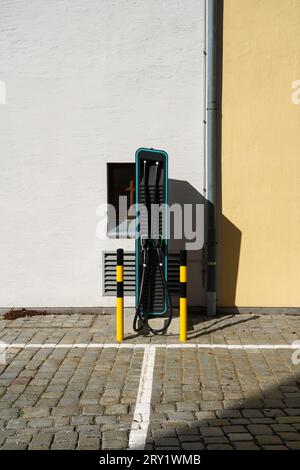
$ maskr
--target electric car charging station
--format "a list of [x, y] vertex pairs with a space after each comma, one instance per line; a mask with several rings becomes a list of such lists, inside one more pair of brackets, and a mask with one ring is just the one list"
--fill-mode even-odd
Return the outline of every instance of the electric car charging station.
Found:
[[[159, 150], [141, 148], [136, 151], [135, 167], [136, 171], [136, 245], [135, 249], [136, 257], [136, 311], [133, 324], [134, 331], [138, 332], [145, 328], [155, 334], [161, 334], [166, 331], [172, 320], [172, 303], [167, 283], [168, 269], [168, 243], [167, 212], [168, 196], [168, 156], [166, 152]], [[163, 316], [167, 316], [167, 321], [161, 329], [154, 329], [150, 326], [149, 319]]]
[[[137, 333], [150, 333], [157, 335], [166, 333], [171, 323], [173, 314], [172, 301], [168, 285], [168, 154], [162, 150], [139, 148], [135, 155], [136, 220], [135, 261], [135, 313], [133, 321], [133, 330]], [[182, 250], [180, 260], [180, 341], [186, 341], [187, 318], [186, 283], [187, 279], [186, 252]], [[117, 340], [121, 342], [124, 336], [123, 315], [124, 304], [123, 299], [124, 294], [123, 283], [123, 250], [117, 251]], [[150, 319], [161, 318], [163, 325], [159, 328], [153, 328], [150, 324]]]

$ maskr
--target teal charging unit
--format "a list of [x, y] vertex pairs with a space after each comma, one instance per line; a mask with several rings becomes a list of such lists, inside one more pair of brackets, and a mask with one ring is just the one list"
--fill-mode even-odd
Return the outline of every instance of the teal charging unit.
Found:
[[[155, 334], [162, 334], [167, 330], [172, 318], [172, 303], [167, 283], [168, 269], [168, 156], [165, 151], [145, 148], [140, 148], [136, 151], [135, 160], [136, 216], [136, 243], [135, 247], [136, 279], [136, 312], [134, 322], [134, 331], [141, 331], [143, 327]], [[168, 317], [162, 329], [153, 329], [149, 324], [150, 319], [157, 317]]]

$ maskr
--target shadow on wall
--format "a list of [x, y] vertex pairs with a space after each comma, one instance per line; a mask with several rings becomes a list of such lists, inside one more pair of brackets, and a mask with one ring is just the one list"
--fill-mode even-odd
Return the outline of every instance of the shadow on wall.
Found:
[[217, 60], [218, 64], [217, 97], [218, 108], [217, 119], [217, 176], [217, 219], [216, 223], [217, 233], [217, 296], [217, 309], [223, 310], [223, 308], [230, 309], [230, 313], [240, 313], [236, 307], [236, 295], [242, 233], [223, 213], [222, 206], [222, 107], [223, 75], [222, 71], [223, 65], [223, 0], [219, 0], [218, 5], [218, 10], [217, 43]]
[[223, 215], [221, 215], [220, 226], [220, 239], [221, 241], [219, 261], [219, 269], [220, 283], [219, 281], [220, 290], [219, 288], [220, 295], [218, 304], [219, 304], [223, 307], [235, 307], [239, 263], [241, 244], [241, 240], [242, 234], [240, 230]]
[[[169, 204], [171, 207], [175, 205], [180, 208], [183, 217], [180, 224], [171, 212], [170, 214], [169, 237], [169, 251], [173, 251], [177, 252], [184, 249], [188, 249], [187, 244], [192, 242], [190, 234], [186, 232], [192, 230], [197, 233], [197, 239], [202, 238], [205, 232], [204, 217], [196, 217], [196, 205], [201, 205], [204, 209], [205, 205], [205, 199], [202, 194], [188, 182], [184, 180], [173, 179], [169, 179], [168, 183], [169, 187]], [[188, 300], [189, 306], [201, 307], [205, 305], [205, 276], [203, 260], [203, 241], [197, 243], [200, 248], [196, 249], [196, 239], [194, 245], [188, 251]], [[192, 217], [188, 215], [186, 205], [190, 205]], [[192, 225], [189, 221], [192, 218]], [[183, 223], [185, 219], [188, 223]], [[196, 225], [197, 221], [198, 227]]]
[[[187, 203], [193, 208], [192, 213], [192, 229], [195, 233], [197, 226], [198, 238], [202, 238], [204, 244], [202, 248], [192, 249], [188, 251], [189, 274], [189, 281], [188, 285], [189, 293], [189, 305], [194, 306], [204, 306], [206, 302], [205, 295], [205, 236], [206, 232], [205, 221], [205, 214], [204, 209], [207, 205], [206, 199], [198, 190], [185, 180], [169, 179], [169, 205], [177, 204], [181, 208], [182, 214], [185, 214], [184, 207]], [[241, 242], [241, 231], [222, 214], [219, 217], [220, 230], [222, 239], [220, 266], [218, 266], [221, 280], [220, 287], [220, 299], [223, 306], [235, 307], [235, 302], [240, 250]], [[186, 244], [191, 241], [185, 230], [184, 224], [182, 220], [179, 236], [175, 236], [174, 218], [171, 214], [170, 221], [170, 230], [169, 251], [178, 251], [186, 248]], [[201, 217], [196, 212], [196, 204], [204, 206]]]
[[[192, 229], [196, 231], [196, 205], [205, 205], [205, 198], [189, 182], [182, 180], [168, 179], [169, 189], [169, 205], [172, 206], [176, 204], [180, 207], [183, 215], [187, 213], [184, 212], [184, 206], [189, 205], [193, 207], [192, 216]], [[170, 226], [170, 232], [169, 249], [172, 251], [178, 251], [186, 248], [186, 243], [192, 241], [186, 235], [184, 224], [182, 220], [181, 228], [182, 236], [178, 232], [178, 239], [175, 238], [175, 232], [174, 219], [171, 215]], [[199, 249], [192, 251], [200, 253], [203, 250]], [[205, 228], [200, 220], [201, 226], [201, 230]], [[188, 228], [190, 231], [190, 223]]]

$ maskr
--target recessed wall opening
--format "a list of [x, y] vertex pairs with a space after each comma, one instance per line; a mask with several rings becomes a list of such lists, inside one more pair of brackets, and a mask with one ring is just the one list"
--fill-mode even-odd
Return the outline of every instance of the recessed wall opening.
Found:
[[[115, 209], [113, 210], [108, 210], [108, 218], [107, 235], [111, 238], [128, 238], [133, 230], [135, 216], [134, 211], [128, 211], [135, 204], [135, 163], [107, 163], [107, 203]], [[124, 205], [120, 206], [120, 197], [122, 200]]]

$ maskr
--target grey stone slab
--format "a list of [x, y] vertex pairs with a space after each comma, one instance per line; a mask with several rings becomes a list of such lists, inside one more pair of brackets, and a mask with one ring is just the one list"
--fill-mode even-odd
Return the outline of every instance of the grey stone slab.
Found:
[[228, 438], [232, 441], [241, 442], [246, 441], [250, 441], [254, 439], [252, 435], [249, 433], [245, 432], [243, 433], [229, 433], [227, 434]]
[[277, 435], [273, 435], [267, 434], [269, 435], [260, 435], [256, 436], [257, 441], [261, 444], [270, 445], [277, 444], [275, 445], [280, 444], [282, 443], [282, 439], [278, 436]]
[[250, 433], [254, 435], [262, 435], [273, 434], [273, 431], [271, 427], [264, 424], [250, 424], [252, 425], [248, 425], [247, 427]]
[[29, 445], [29, 449], [32, 450], [46, 450], [50, 448], [53, 437], [53, 433], [39, 433], [41, 434], [34, 435]]
[[37, 406], [35, 407], [25, 407], [21, 410], [21, 414], [23, 418], [35, 418], [48, 417], [50, 414], [50, 409], [47, 407], [43, 407]]
[[207, 446], [207, 450], [233, 450], [233, 446], [229, 444], [224, 444], [221, 443], [217, 444], [208, 444]]
[[182, 443], [181, 446], [183, 450], [203, 450], [205, 448], [203, 444], [200, 442], [190, 442], [186, 443]]
[[238, 450], [258, 450], [261, 448], [255, 444], [256, 443], [250, 442], [235, 442], [234, 445], [235, 449]]
[[219, 427], [208, 426], [206, 427], [200, 427], [199, 430], [201, 435], [204, 436], [223, 436], [224, 434], [221, 428]]

